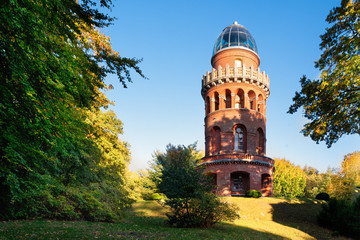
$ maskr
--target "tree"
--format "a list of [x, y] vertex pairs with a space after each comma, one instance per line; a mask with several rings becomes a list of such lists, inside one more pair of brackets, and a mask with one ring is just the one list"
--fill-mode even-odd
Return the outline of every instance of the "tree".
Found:
[[[118, 134], [122, 133], [122, 124], [113, 113], [104, 111], [110, 103], [102, 91], [109, 88], [103, 81], [108, 74], [117, 74], [120, 81], [126, 87], [126, 81], [131, 81], [129, 70], [133, 69], [143, 77], [138, 65], [141, 60], [124, 58], [112, 49], [109, 38], [100, 32], [99, 28], [108, 26], [114, 19], [101, 12], [98, 8], [109, 8], [112, 4], [111, 0], [88, 0], [82, 1], [66, 0], [45, 0], [31, 1], [5, 0], [0, 3], [0, 96], [0, 193], [0, 219], [33, 217], [35, 216], [76, 219], [86, 216], [90, 220], [108, 220], [112, 218], [110, 209], [118, 209], [128, 204], [122, 176], [129, 160], [129, 153], [126, 143], [118, 140]], [[42, 201], [45, 208], [39, 209]], [[114, 202], [105, 204], [110, 198]]]
[[360, 187], [360, 151], [355, 151], [357, 152], [350, 153], [345, 156], [344, 159], [341, 164], [341, 168], [340, 173], [344, 178], [348, 179], [352, 182], [355, 187]]
[[330, 197], [338, 199], [343, 199], [348, 200], [354, 198], [355, 188], [360, 186], [360, 152], [357, 151], [349, 154], [345, 155], [344, 159], [341, 164], [341, 167], [335, 172], [333, 172], [329, 186], [326, 188], [329, 193]]
[[329, 174], [319, 173], [319, 171], [313, 167], [305, 166], [303, 170], [306, 175], [305, 197], [311, 198], [315, 198], [319, 193], [325, 193], [328, 185], [330, 181], [331, 177]]
[[158, 154], [156, 158], [156, 165], [161, 165], [161, 170], [159, 188], [161, 192], [165, 194], [168, 198], [164, 203], [172, 209], [171, 213], [167, 215], [170, 224], [179, 227], [208, 227], [222, 220], [233, 220], [239, 216], [236, 212], [236, 208], [220, 200], [216, 195], [211, 192], [213, 188], [208, 177], [204, 175], [198, 165], [198, 158], [200, 155], [195, 144], [187, 146], [174, 146], [170, 144], [166, 147], [166, 153]]
[[213, 188], [208, 179], [202, 172], [203, 171], [197, 169], [197, 165], [198, 159], [194, 158], [197, 154], [196, 145], [194, 144], [187, 147], [179, 145], [180, 146], [174, 146], [170, 144], [166, 148], [166, 154], [161, 154], [157, 156], [157, 160], [161, 167], [161, 181], [159, 185], [160, 191], [170, 198], [197, 198], [202, 196], [206, 192], [210, 192]]
[[273, 188], [274, 196], [282, 196], [288, 198], [300, 197], [304, 197], [305, 192], [304, 191], [306, 184], [306, 176], [304, 171], [298, 166], [296, 166], [285, 159], [275, 159], [275, 167], [276, 171], [274, 173], [273, 177], [274, 179], [273, 184]]
[[301, 87], [301, 91], [296, 93], [288, 112], [292, 114], [296, 112], [299, 108], [303, 107], [305, 117], [311, 121], [302, 128], [302, 133], [318, 143], [320, 141], [325, 141], [328, 147], [329, 147], [345, 134], [360, 134], [360, 57], [359, 53], [360, 39], [359, 23], [360, 15], [360, 4], [359, 0], [341, 0], [341, 7], [336, 7], [332, 9], [326, 20], [331, 25], [321, 37], [320, 49], [323, 51], [319, 60], [314, 64], [321, 72], [319, 79], [311, 80], [304, 76], [300, 79]]

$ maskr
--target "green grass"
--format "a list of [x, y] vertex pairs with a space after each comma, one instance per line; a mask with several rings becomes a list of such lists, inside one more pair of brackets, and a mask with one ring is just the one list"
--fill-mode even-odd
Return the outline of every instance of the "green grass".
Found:
[[133, 205], [133, 209], [128, 211], [126, 216], [122, 222], [118, 223], [97, 223], [80, 221], [76, 222], [62, 221], [12, 221], [0, 222], [0, 239], [116, 239], [192, 239], [300, 239], [347, 239], [342, 237], [333, 237], [331, 231], [320, 227], [316, 223], [316, 214], [321, 208], [321, 202], [308, 200], [290, 200], [271, 198], [262, 198], [258, 199], [248, 198], [222, 198], [225, 200], [237, 204], [240, 208], [240, 219], [233, 222], [220, 223], [211, 228], [205, 229], [189, 229], [173, 228], [167, 225], [165, 216], [166, 210], [154, 201], [146, 201], [138, 202]]

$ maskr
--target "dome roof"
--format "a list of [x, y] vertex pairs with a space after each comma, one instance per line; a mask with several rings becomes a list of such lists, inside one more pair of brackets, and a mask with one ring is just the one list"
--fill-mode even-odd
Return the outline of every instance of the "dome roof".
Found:
[[222, 32], [218, 37], [215, 43], [213, 51], [213, 55], [227, 48], [245, 48], [249, 49], [253, 51], [257, 54], [257, 47], [254, 39], [247, 29], [243, 26], [239, 24], [235, 21], [233, 24], [225, 28]]

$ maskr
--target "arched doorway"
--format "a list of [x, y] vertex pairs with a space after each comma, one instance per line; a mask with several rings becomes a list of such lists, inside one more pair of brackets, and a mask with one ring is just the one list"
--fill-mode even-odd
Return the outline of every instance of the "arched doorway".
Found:
[[239, 171], [231, 173], [231, 195], [243, 195], [248, 191], [250, 186], [249, 173], [241, 171]]

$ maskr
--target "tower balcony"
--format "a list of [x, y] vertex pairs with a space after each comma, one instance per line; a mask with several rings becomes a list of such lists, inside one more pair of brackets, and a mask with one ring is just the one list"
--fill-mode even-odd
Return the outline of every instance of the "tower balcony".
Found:
[[206, 75], [203, 75], [202, 84], [202, 88], [201, 92], [203, 96], [206, 94], [207, 90], [214, 86], [226, 83], [230, 83], [232, 82], [253, 84], [253, 85], [257, 86], [265, 91], [268, 97], [270, 93], [269, 86], [269, 79], [268, 75], [264, 72], [260, 72], [260, 68], [255, 69], [252, 67], [247, 68], [244, 63], [241, 67], [231, 67], [227, 64], [225, 68], [222, 68], [220, 65], [217, 70], [213, 68], [211, 72], [207, 71]]

